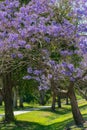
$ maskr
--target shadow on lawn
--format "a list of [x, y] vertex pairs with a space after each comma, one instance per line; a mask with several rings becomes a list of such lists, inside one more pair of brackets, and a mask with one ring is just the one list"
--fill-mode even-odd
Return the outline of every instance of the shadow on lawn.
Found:
[[23, 107], [19, 107], [13, 109], [16, 111], [23, 110], [24, 111], [34, 108], [33, 106], [25, 106]]
[[83, 109], [87, 109], [87, 104], [83, 105], [78, 108]]
[[68, 128], [70, 124], [74, 123], [72, 121], [72, 119], [69, 120], [67, 120], [62, 122], [56, 123], [46, 126], [42, 125], [38, 123], [33, 122], [21, 121], [16, 121], [14, 125], [13, 123], [11, 124], [6, 124], [0, 123], [0, 130], [65, 130], [65, 126], [66, 127]]
[[[52, 125], [46, 125], [48, 126], [44, 125], [38, 123], [25, 121], [19, 121], [21, 120], [14, 122], [16, 123], [6, 124], [0, 123], [0, 130], [66, 130], [66, 128], [70, 128], [69, 127], [74, 125], [73, 119], [72, 118], [68, 118], [70, 119], [66, 120], [56, 123], [50, 124]], [[61, 109], [57, 109], [54, 113], [59, 114], [61, 115], [61, 118], [63, 113], [64, 114], [71, 112], [70, 108], [68, 108], [62, 107]], [[45, 109], [44, 110], [42, 109], [37, 111], [46, 111], [51, 112], [50, 108]], [[85, 109], [86, 107], [86, 105], [82, 106], [81, 105], [80, 109]], [[86, 114], [82, 115], [84, 116], [85, 120], [87, 120], [87, 115]], [[82, 129], [84, 128], [80, 129], [78, 130], [84, 130]], [[85, 128], [87, 128], [86, 126]]]
[[[74, 129], [79, 130], [86, 130], [83, 128], [87, 128], [87, 123], [85, 127], [76, 127], [72, 118], [68, 118], [70, 119], [66, 120], [56, 123], [51, 124], [46, 126], [47, 125], [44, 125], [34, 122], [23, 121], [19, 120], [14, 123], [8, 124], [6, 124], [0, 123], [0, 130], [68, 130], [65, 128], [71, 128], [73, 125], [73, 128], [69, 130], [76, 130]], [[87, 115], [86, 114], [82, 115], [84, 116], [85, 120], [87, 120]]]
[[46, 111], [44, 112], [50, 112], [60, 115], [66, 114], [72, 111], [70, 110], [72, 109], [63, 107], [61, 108], [56, 108], [56, 110], [54, 111], [51, 110], [51, 108], [47, 108], [38, 110], [39, 111], [44, 111], [42, 112]]

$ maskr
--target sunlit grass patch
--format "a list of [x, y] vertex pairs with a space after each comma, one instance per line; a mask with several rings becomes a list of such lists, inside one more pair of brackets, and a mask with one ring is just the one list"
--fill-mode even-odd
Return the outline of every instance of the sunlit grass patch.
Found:
[[[15, 116], [16, 117], [16, 121], [15, 123], [7, 124], [2, 124], [1, 122], [0, 126], [0, 130], [66, 130], [66, 128], [70, 128], [72, 130], [85, 130], [87, 127], [87, 123], [85, 123], [83, 127], [77, 127], [74, 123], [73, 117], [71, 111], [71, 106], [69, 105], [62, 104], [62, 108], [57, 108], [56, 106], [56, 111], [54, 112], [51, 111], [51, 108], [46, 108], [42, 109], [42, 107], [41, 109], [36, 111], [36, 110], [34, 111], [19, 115]], [[82, 99], [78, 101], [79, 107], [83, 116], [85, 119], [86, 121], [87, 119], [87, 101], [86, 101]], [[28, 107], [26, 103], [25, 109], [27, 107]], [[38, 107], [40, 108], [41, 107], [37, 106]], [[3, 111], [3, 106], [2, 109]], [[30, 109], [30, 106], [29, 107]]]

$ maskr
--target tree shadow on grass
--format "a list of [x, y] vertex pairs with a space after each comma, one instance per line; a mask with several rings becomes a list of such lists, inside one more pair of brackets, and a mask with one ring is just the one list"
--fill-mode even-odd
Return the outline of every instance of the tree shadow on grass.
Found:
[[78, 108], [83, 109], [87, 109], [87, 104], [83, 105]]
[[51, 108], [47, 108], [38, 110], [39, 111], [46, 112], [50, 112], [60, 115], [66, 114], [72, 111], [70, 110], [72, 109], [63, 107], [61, 108], [56, 108], [56, 110], [54, 111], [51, 110]]
[[[71, 128], [71, 126], [74, 126], [74, 128], [76, 127], [74, 124], [73, 119], [71, 118], [67, 119], [69, 120], [60, 121], [62, 122], [55, 123], [48, 125], [43, 125], [35, 122], [21, 121], [21, 120], [14, 122], [16, 123], [6, 124], [0, 123], [0, 130], [66, 130], [66, 128]], [[65, 113], [70, 112], [70, 109], [60, 108], [62, 109], [57, 109], [57, 111], [53, 113], [56, 113], [57, 115], [57, 113], [61, 115], [62, 114], [67, 114]], [[46, 109], [43, 110], [46, 111], [51, 112], [50, 108], [48, 108]], [[85, 114], [83, 115], [86, 120], [87, 120], [87, 115]], [[79, 108], [83, 108], [83, 109], [87, 106], [85, 105], [82, 107]], [[83, 128], [82, 128], [78, 130], [83, 130]], [[42, 110], [37, 110], [40, 111], [44, 111]], [[74, 130], [74, 129], [70, 129], [70, 130]], [[87, 127], [87, 126], [85, 127], [86, 129]]]
[[65, 130], [66, 126], [68, 129], [69, 126], [73, 124], [73, 120], [71, 119], [67, 120], [64, 120], [66, 121], [56, 123], [49, 125], [45, 126], [47, 125], [43, 125], [38, 123], [25, 121], [19, 121], [21, 120], [14, 122], [16, 123], [6, 124], [0, 123], [0, 130]]
[[15, 111], [24, 110], [22, 111], [27, 111], [28, 109], [28, 111], [34, 108], [33, 106], [25, 106], [24, 107], [20, 107], [14, 108]]

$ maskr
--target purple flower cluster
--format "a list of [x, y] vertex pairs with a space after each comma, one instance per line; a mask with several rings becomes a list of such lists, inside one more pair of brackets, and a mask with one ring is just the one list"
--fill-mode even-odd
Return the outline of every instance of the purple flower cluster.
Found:
[[78, 68], [75, 68], [73, 64], [68, 64], [70, 63], [63, 62], [61, 65], [63, 68], [61, 71], [62, 74], [66, 76], [64, 77], [68, 77], [70, 81], [74, 81], [78, 78], [81, 78], [82, 77], [82, 73], [83, 73], [82, 69]]
[[40, 86], [38, 86], [39, 90], [45, 89], [46, 91], [49, 87], [48, 88], [49, 84], [49, 81], [45, 75], [44, 74], [42, 70], [37, 70], [30, 67], [27, 69], [27, 71], [29, 75], [23, 77], [24, 80], [28, 80], [32, 79], [37, 81], [38, 82]]
[[[21, 60], [29, 58], [30, 55], [32, 59], [30, 62], [32, 64], [33, 59], [37, 59], [37, 62], [43, 62], [42, 66], [45, 66], [43, 71], [41, 71], [41, 68], [37, 69], [38, 67], [34, 69], [30, 67], [27, 69], [28, 75], [23, 78], [24, 79], [34, 79], [40, 82], [40, 90], [43, 85], [46, 89], [48, 85], [49, 87], [49, 81], [54, 78], [54, 81], [58, 81], [61, 74], [62, 75], [68, 77], [70, 81], [74, 81], [76, 77], [77, 77], [81, 76], [81, 72], [79, 69], [75, 68], [74, 64], [72, 62], [72, 57], [74, 54], [78, 55], [76, 49], [83, 51], [85, 53], [87, 53], [87, 40], [85, 36], [81, 37], [87, 30], [87, 23], [83, 22], [83, 20], [86, 21], [87, 13], [87, 4], [86, 0], [74, 0], [74, 2], [70, 3], [69, 4], [71, 8], [72, 9], [67, 12], [66, 12], [65, 16], [61, 15], [61, 11], [62, 12], [65, 5], [61, 8], [55, 4], [56, 0], [32, 0], [26, 5], [21, 6], [18, 0], [5, 0], [4, 2], [0, 2], [0, 55], [2, 58], [2, 54], [10, 63], [10, 58], [15, 61], [17, 58]], [[59, 55], [60, 54], [62, 58], [60, 58], [58, 63], [52, 59], [51, 54], [53, 54], [53, 52]], [[48, 67], [47, 70], [47, 75], [43, 74], [46, 69], [46, 65]], [[59, 9], [59, 14], [54, 10]], [[63, 62], [63, 60], [65, 61], [67, 62]]]

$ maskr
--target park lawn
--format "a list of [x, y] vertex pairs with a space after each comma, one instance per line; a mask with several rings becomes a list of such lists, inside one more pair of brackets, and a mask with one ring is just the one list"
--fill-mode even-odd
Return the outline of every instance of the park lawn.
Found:
[[4, 112], [4, 106], [0, 106], [0, 114], [3, 114]]
[[[74, 124], [73, 117], [72, 119], [71, 109], [70, 105], [62, 105], [62, 108], [60, 109], [56, 109], [56, 112], [52, 112], [50, 109], [50, 108], [43, 109], [36, 111], [29, 112], [25, 114], [23, 114], [16, 116], [16, 120], [17, 119], [15, 123], [12, 123], [8, 125], [9, 124], [2, 124], [1, 122], [0, 126], [0, 130], [65, 130], [65, 129], [70, 127], [71, 129], [72, 130], [85, 130], [83, 129], [87, 128], [87, 124], [84, 124], [84, 128], [82, 127], [76, 127]], [[83, 115], [86, 120], [87, 118], [87, 102], [84, 100], [79, 100], [79, 105], [81, 112]]]

